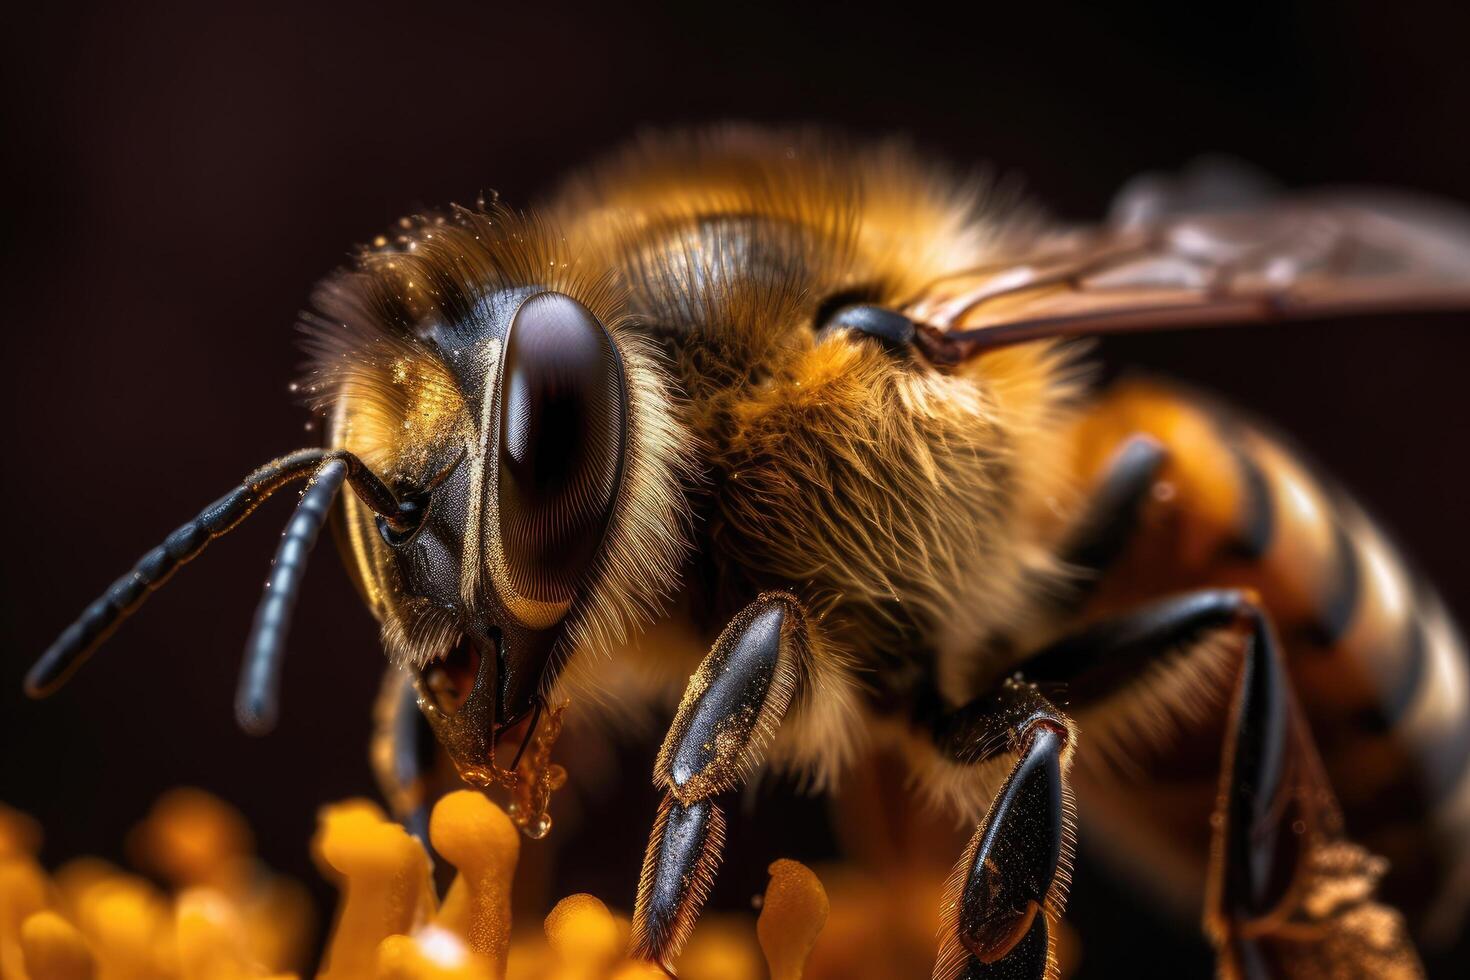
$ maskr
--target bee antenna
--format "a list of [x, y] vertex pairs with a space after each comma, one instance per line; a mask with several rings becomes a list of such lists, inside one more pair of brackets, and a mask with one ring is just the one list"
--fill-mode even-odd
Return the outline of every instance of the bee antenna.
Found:
[[278, 714], [281, 671], [287, 636], [309, 556], [347, 474], [348, 466], [343, 460], [335, 459], [325, 463], [315, 471], [282, 536], [247, 640], [235, 708], [238, 723], [250, 734], [265, 734], [274, 727]]
[[398, 499], [354, 456], [344, 453], [323, 463], [315, 472], [281, 538], [247, 641], [235, 706], [238, 724], [247, 732], [259, 735], [272, 731], [278, 715], [281, 674], [287, 636], [308, 558], [345, 479], [351, 479], [354, 489], [377, 514], [381, 532], [390, 540], [408, 540], [427, 515], [427, 497], [447, 479], [468, 454], [465, 448], [418, 493]]
[[391, 490], [352, 453], [317, 448], [298, 451], [263, 465], [148, 552], [68, 626], [37, 661], [26, 677], [25, 688], [30, 697], [43, 697], [56, 691], [108, 637], [183, 565], [197, 557], [212, 541], [230, 532], [276, 491], [291, 483], [311, 477], [311, 482], [285, 533], [250, 636], [237, 713], [241, 724], [253, 733], [268, 730], [274, 719], [281, 655], [306, 559], [344, 479], [350, 482], [356, 495], [394, 530], [408, 532], [410, 521], [422, 518], [422, 510], [404, 509]]

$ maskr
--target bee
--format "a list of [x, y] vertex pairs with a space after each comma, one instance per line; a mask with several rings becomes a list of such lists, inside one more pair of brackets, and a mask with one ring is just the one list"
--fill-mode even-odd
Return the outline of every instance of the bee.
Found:
[[594, 703], [631, 671], [685, 690], [653, 769], [662, 793], [637, 890], [632, 952], [669, 969], [704, 903], [721, 857], [725, 800], [765, 765], [829, 789], [875, 742], [896, 746], [913, 772], [915, 805], [953, 812], [977, 827], [949, 882], [935, 978], [1053, 976], [1078, 814], [1104, 828], [1116, 858], [1193, 893], [1224, 976], [1418, 975], [1411, 930], [1454, 935], [1470, 893], [1470, 674], [1452, 619], [1361, 508], [1265, 428], [1199, 394], [1148, 379], [1095, 388], [1086, 373], [1085, 338], [1118, 331], [1470, 306], [1470, 220], [1445, 206], [1349, 192], [1288, 196], [1220, 166], [1131, 182], [1097, 225], [1062, 227], [1028, 204], [956, 177], [900, 144], [857, 146], [831, 135], [734, 128], [645, 139], [574, 178], [531, 213], [485, 202], [404, 220], [320, 286], [303, 321], [312, 364], [303, 388], [325, 420], [326, 444], [269, 462], [147, 554], [59, 637], [27, 678], [31, 694], [49, 694], [175, 571], [285, 486], [305, 482], [248, 638], [236, 713], [250, 731], [270, 728], [293, 605], [311, 546], [330, 518], [389, 660], [373, 757], [390, 803], [419, 832], [427, 803], [419, 742], [424, 723], [466, 783], [511, 788], [513, 818], [534, 838], [549, 830], [548, 799], [568, 774], [550, 758], [565, 709]]

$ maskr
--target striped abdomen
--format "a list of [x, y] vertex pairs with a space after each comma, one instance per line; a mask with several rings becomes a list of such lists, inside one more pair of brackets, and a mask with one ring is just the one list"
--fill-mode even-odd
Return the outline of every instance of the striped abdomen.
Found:
[[1099, 583], [1093, 611], [1115, 610], [1195, 587], [1228, 585], [1254, 589], [1271, 615], [1287, 652], [1290, 672], [1347, 818], [1349, 834], [1393, 862], [1385, 896], [1421, 913], [1426, 936], [1457, 930], [1470, 894], [1470, 665], [1462, 641], [1434, 591], [1411, 572], [1383, 532], [1343, 493], [1312, 474], [1299, 457], [1246, 421], [1187, 393], [1134, 381], [1107, 393], [1078, 427], [1077, 461], [1085, 480], [1092, 480], [1120, 441], [1138, 432], [1154, 435], [1169, 453], [1128, 547]]

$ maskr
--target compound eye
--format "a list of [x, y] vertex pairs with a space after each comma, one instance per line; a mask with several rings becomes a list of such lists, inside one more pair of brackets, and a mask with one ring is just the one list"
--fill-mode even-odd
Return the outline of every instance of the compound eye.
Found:
[[566, 604], [596, 553], [609, 520], [616, 494], [624, 449], [626, 398], [620, 360], [607, 332], [586, 308], [567, 295], [547, 292], [525, 301], [509, 329], [503, 372], [498, 498], [501, 536], [509, 581], [518, 596], [539, 603]]

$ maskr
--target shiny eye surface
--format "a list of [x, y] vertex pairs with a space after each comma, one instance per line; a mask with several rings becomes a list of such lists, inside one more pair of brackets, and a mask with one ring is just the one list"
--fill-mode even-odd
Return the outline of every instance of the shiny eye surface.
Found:
[[623, 458], [626, 399], [620, 360], [607, 332], [587, 309], [569, 296], [547, 292], [528, 299], [515, 316], [507, 343], [503, 372], [498, 495], [502, 541], [511, 584], [519, 595], [539, 602], [566, 603], [596, 552], [612, 512]]

